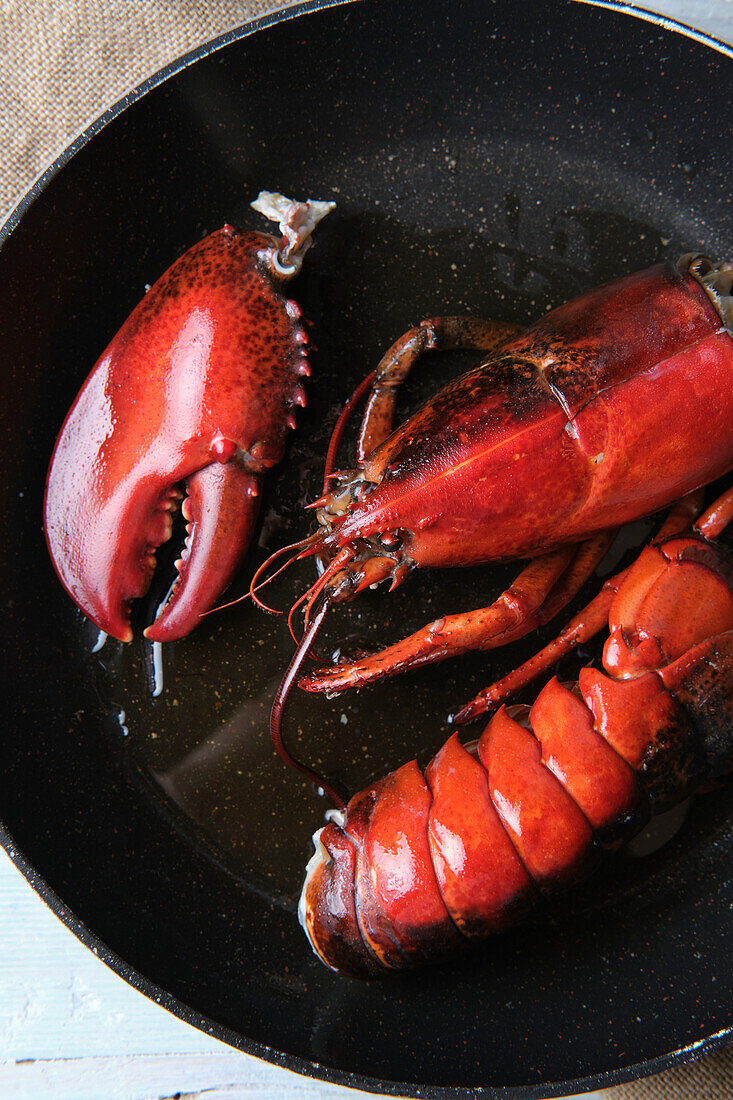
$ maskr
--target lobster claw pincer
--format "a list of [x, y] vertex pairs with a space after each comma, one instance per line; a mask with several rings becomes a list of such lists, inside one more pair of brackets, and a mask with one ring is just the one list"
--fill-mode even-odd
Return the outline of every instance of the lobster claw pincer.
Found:
[[84, 384], [61, 429], [48, 474], [45, 505], [45, 527], [50, 554], [61, 581], [82, 611], [106, 633], [130, 641], [129, 604], [148, 590], [155, 566], [155, 550], [172, 535], [172, 515], [181, 499], [188, 532], [174, 587], [146, 634], [154, 641], [172, 640], [188, 634], [229, 583], [249, 545], [257, 515], [261, 476], [282, 457], [288, 430], [295, 426], [294, 408], [306, 404], [302, 378], [310, 374], [300, 308], [283, 294], [283, 287], [298, 271], [315, 224], [332, 209], [332, 203], [298, 203], [263, 192], [253, 206], [280, 225], [283, 240], [261, 233], [238, 231], [228, 225], [206, 237], [177, 260], [149, 291], [118, 332]]

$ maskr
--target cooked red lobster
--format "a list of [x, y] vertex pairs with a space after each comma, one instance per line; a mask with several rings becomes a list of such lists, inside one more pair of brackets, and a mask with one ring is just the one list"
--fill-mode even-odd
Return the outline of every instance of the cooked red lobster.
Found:
[[[468, 565], [521, 557], [533, 558], [511, 587], [490, 607], [440, 618], [381, 652], [309, 673], [298, 681], [305, 690], [337, 692], [473, 649], [488, 649], [516, 639], [559, 612], [593, 573], [620, 524], [655, 511], [733, 468], [733, 263], [713, 264], [701, 255], [689, 255], [602, 286], [550, 312], [526, 329], [457, 318], [432, 319], [407, 333], [390, 349], [376, 372], [360, 435], [357, 470], [333, 476], [330, 489], [317, 503], [321, 530], [299, 546], [299, 558], [315, 554], [329, 565], [306, 595], [308, 628], [293, 666], [298, 674], [328, 607], [386, 579], [397, 586], [415, 567]], [[394, 431], [392, 425], [398, 387], [425, 350], [457, 347], [492, 349], [481, 365], [448, 385]]]
[[306, 404], [302, 378], [310, 374], [300, 308], [282, 294], [282, 288], [299, 270], [315, 224], [333, 208], [334, 203], [295, 202], [263, 191], [252, 206], [280, 225], [282, 240], [262, 233], [241, 232], [228, 225], [194, 245], [167, 270], [136, 307], [94, 367], [65, 420], [53, 454], [46, 486], [45, 527], [50, 555], [64, 587], [83, 612], [106, 633], [130, 641], [129, 603], [147, 591], [155, 566], [155, 549], [171, 536], [172, 517], [186, 481], [188, 494], [182, 505], [189, 536], [178, 565], [178, 580], [146, 634], [154, 641], [169, 641], [189, 633], [231, 580], [250, 542], [257, 515], [262, 474], [281, 459], [289, 429], [295, 427], [294, 408]]
[[[556, 657], [608, 624], [610, 633], [602, 655], [605, 673], [587, 666], [571, 689], [552, 679], [529, 708], [499, 709], [475, 745], [463, 748], [455, 734], [422, 772], [413, 760], [355, 796], [315, 837], [316, 853], [309, 864], [299, 916], [315, 951], [327, 965], [350, 976], [370, 977], [432, 960], [516, 923], [539, 896], [571, 885], [589, 871], [599, 850], [617, 846], [640, 830], [650, 816], [662, 812], [733, 769], [733, 556], [713, 539], [733, 516], [733, 489], [705, 513], [695, 529], [679, 533], [689, 522], [690, 499], [672, 512], [658, 542], [644, 549], [632, 567], [605, 585], [600, 595], [548, 651]], [[525, 680], [548, 662], [546, 651], [518, 679]]]

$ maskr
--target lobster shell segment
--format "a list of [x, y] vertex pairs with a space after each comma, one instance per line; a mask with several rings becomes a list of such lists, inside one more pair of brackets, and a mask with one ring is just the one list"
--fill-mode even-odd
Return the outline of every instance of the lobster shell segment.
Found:
[[531, 878], [510, 839], [490, 795], [487, 773], [475, 756], [462, 746], [457, 736], [453, 735], [428, 765], [425, 774], [432, 796], [429, 818], [429, 839], [432, 857], [441, 894], [456, 926], [466, 936], [480, 936], [509, 927], [534, 900], [535, 891]]
[[299, 918], [315, 951], [327, 965], [340, 972], [353, 977], [377, 976], [381, 971], [380, 960], [371, 952], [364, 939], [357, 919], [354, 891], [357, 851], [351, 840], [338, 825], [331, 821], [313, 837], [316, 850], [310, 862], [306, 877], [307, 884], [300, 899]]
[[[333, 204], [282, 203], [275, 214], [296, 242], [255, 232], [241, 232], [228, 225], [206, 237], [177, 260], [145, 295], [100, 357], [69, 412], [56, 443], [46, 486], [45, 526], [49, 552], [62, 583], [83, 612], [106, 633], [130, 641], [129, 603], [148, 589], [155, 563], [155, 549], [171, 535], [171, 514], [187, 482], [183, 513], [188, 523], [188, 539], [173, 592], [147, 634], [157, 642], [188, 634], [228, 583], [247, 548], [256, 518], [262, 473], [281, 459], [289, 429], [295, 426], [294, 409], [305, 404], [304, 378], [310, 373], [299, 307], [281, 292], [285, 282], [297, 272], [313, 225]], [[304, 219], [315, 205], [315, 220], [304, 226]]]

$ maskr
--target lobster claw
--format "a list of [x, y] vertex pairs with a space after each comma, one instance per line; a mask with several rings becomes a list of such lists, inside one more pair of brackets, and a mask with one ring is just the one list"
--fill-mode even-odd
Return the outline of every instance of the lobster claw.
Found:
[[295, 427], [294, 408], [306, 404], [302, 378], [310, 374], [300, 308], [282, 294], [282, 286], [297, 273], [314, 225], [334, 207], [332, 203], [297, 203], [263, 192], [255, 207], [281, 224], [282, 240], [261, 233], [237, 231], [228, 225], [205, 238], [176, 261], [138, 304], [95, 366], [65, 420], [54, 451], [46, 486], [45, 527], [50, 554], [62, 583], [83, 612], [105, 632], [124, 641], [130, 641], [129, 602], [147, 592], [155, 566], [155, 550], [172, 535], [172, 514], [180, 502], [189, 529], [176, 583], [146, 635], [155, 641], [173, 640], [189, 633], [231, 580], [248, 547], [256, 523], [261, 476], [282, 457], [289, 428]]
[[148, 591], [156, 565], [155, 550], [172, 535], [172, 515], [183, 495], [177, 484], [184, 482], [188, 493], [181, 505], [188, 529], [187, 543], [177, 563], [178, 577], [167, 600], [145, 633], [154, 641], [170, 641], [189, 633], [231, 580], [247, 548], [257, 516], [258, 476], [232, 462], [204, 464], [187, 477], [179, 471], [147, 472], [137, 470], [104, 493], [99, 469], [78, 469], [78, 479], [89, 492], [64, 493], [61, 481], [72, 460], [63, 450], [57, 450], [48, 486], [46, 527], [53, 560], [62, 582], [84, 613], [106, 633], [125, 642], [133, 639], [129, 619], [130, 602]]
[[177, 563], [178, 577], [168, 598], [145, 633], [152, 641], [163, 642], [184, 636], [194, 628], [203, 610], [210, 609], [234, 576], [251, 541], [257, 517], [259, 500], [258, 475], [231, 462], [210, 464], [187, 479], [188, 494], [183, 505], [184, 517], [188, 522], [188, 536], [185, 549]]

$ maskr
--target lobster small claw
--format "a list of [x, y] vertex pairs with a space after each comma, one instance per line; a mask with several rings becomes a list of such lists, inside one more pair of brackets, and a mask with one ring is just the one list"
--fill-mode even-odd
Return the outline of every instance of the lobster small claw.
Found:
[[61, 581], [81, 610], [107, 634], [130, 641], [129, 602], [147, 592], [155, 566], [155, 550], [172, 535], [172, 514], [187, 487], [182, 509], [189, 530], [175, 585], [146, 634], [154, 641], [174, 640], [190, 632], [233, 577], [250, 542], [256, 520], [262, 474], [281, 459], [289, 429], [295, 427], [294, 409], [306, 403], [302, 379], [310, 374], [300, 308], [283, 294], [283, 285], [297, 273], [315, 224], [333, 208], [333, 203], [297, 203], [263, 191], [255, 207], [280, 223], [282, 239], [225, 225], [192, 247], [167, 270], [133, 311], [96, 364], [72, 406], [58, 438], [48, 474], [45, 504], [45, 528], [50, 554]]

